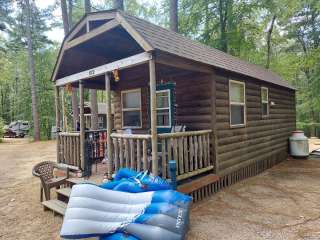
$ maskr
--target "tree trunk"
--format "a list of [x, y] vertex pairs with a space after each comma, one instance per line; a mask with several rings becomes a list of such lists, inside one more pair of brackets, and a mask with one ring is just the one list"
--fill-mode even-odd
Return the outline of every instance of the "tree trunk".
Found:
[[[65, 35], [67, 35], [71, 29], [72, 27], [72, 12], [73, 8], [72, 4], [72, 0], [68, 0], [68, 7], [66, 1], [67, 0], [61, 0], [61, 9], [63, 22], [64, 30]], [[72, 104], [73, 120], [73, 129], [76, 130], [77, 128], [77, 124], [79, 116], [79, 114], [77, 90], [76, 88], [72, 88], [72, 95], [71, 100]], [[64, 118], [65, 120], [65, 115]]]
[[68, 0], [68, 17], [69, 31], [72, 29], [73, 25], [73, 20], [72, 16], [73, 12], [73, 0]]
[[178, 32], [178, 0], [170, 0], [170, 29], [175, 32]]
[[124, 5], [123, 0], [113, 0], [113, 8], [115, 9], [124, 10]]
[[66, 0], [61, 0], [61, 8], [62, 16], [64, 31], [64, 32], [66, 36], [69, 32], [70, 27], [69, 26], [68, 16], [68, 12]]
[[271, 22], [270, 23], [269, 29], [267, 31], [267, 58], [266, 67], [268, 70], [270, 66], [271, 52], [271, 38], [274, 25], [275, 19], [276, 19], [276, 15], [275, 14], [272, 18]]
[[228, 4], [226, 0], [219, 0], [219, 10], [220, 28], [220, 42], [221, 50], [225, 52], [228, 52], [228, 44], [226, 30], [227, 32], [226, 26], [228, 14]]
[[31, 27], [31, 7], [29, 1], [30, 0], [25, 0], [27, 15], [26, 27], [27, 29], [28, 54], [29, 66], [29, 72], [31, 80], [31, 87], [32, 107], [32, 113], [34, 129], [34, 138], [35, 142], [40, 140], [40, 135], [39, 118], [37, 106], [37, 91], [36, 89], [37, 83], [35, 75], [35, 66], [33, 52], [33, 45]]
[[[71, 100], [72, 104], [73, 122], [73, 128], [76, 132], [77, 128], [77, 124], [79, 120], [79, 105], [78, 94], [78, 89], [73, 87], [72, 90], [72, 96]], [[73, 25], [73, 21], [72, 17], [73, 11], [73, 2], [72, 0], [68, 0], [68, 19], [69, 31], [72, 29]]]
[[[97, 94], [97, 90], [95, 89], [90, 89], [90, 98], [91, 116], [91, 129], [93, 130], [97, 130], [98, 128], [98, 111]], [[91, 4], [90, 0], [85, 0], [84, 4], [85, 6], [85, 12], [86, 14], [90, 12], [91, 12]]]
[[86, 14], [91, 12], [91, 4], [90, 0], [85, 0], [84, 5], [85, 8], [85, 12]]

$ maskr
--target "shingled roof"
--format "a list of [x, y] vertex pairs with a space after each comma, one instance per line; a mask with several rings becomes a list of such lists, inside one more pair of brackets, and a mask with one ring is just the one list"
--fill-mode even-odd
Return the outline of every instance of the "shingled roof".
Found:
[[182, 35], [149, 22], [135, 17], [123, 12], [119, 12], [137, 32], [155, 49], [185, 58], [213, 66], [219, 68], [252, 77], [261, 80], [285, 87], [293, 89], [287, 81], [282, 80], [280, 76], [265, 68], [248, 62], [223, 52], [187, 38]]
[[[79, 21], [65, 38], [62, 46], [64, 45], [70, 34], [72, 34], [80, 24], [86, 21], [88, 17], [96, 15], [104, 16], [110, 14], [119, 21], [121, 25], [125, 24], [130, 26], [148, 46], [146, 51], [157, 50], [211, 66], [251, 77], [260, 80], [271, 83], [288, 88], [295, 89], [286, 81], [282, 80], [280, 76], [265, 68], [248, 62], [198, 42], [190, 39], [182, 35], [144, 20], [130, 15], [122, 11], [116, 10], [105, 10], [107, 11], [94, 12], [87, 14]], [[55, 65], [52, 79], [54, 79], [56, 70], [59, 68], [59, 60], [63, 54], [61, 47], [59, 54], [59, 56]]]

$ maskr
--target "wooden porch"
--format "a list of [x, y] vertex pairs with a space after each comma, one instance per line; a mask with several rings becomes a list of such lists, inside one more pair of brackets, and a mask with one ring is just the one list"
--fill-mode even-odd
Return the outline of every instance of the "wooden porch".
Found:
[[[201, 130], [197, 131], [193, 131], [170, 133], [157, 134], [158, 141], [157, 164], [158, 174], [164, 178], [169, 178], [168, 167], [168, 162], [174, 159], [177, 163], [177, 179], [178, 181], [193, 177], [203, 173], [212, 171], [214, 168], [214, 163], [211, 156], [211, 142], [213, 138], [212, 130]], [[155, 168], [152, 161], [151, 134], [134, 134], [112, 133], [111, 137], [113, 153], [109, 166], [111, 166], [111, 174], [117, 171], [121, 168], [131, 168], [140, 171], [150, 170]], [[107, 145], [106, 138], [104, 136], [106, 132], [105, 130], [98, 131], [87, 131], [85, 134], [85, 155], [84, 162], [82, 162], [81, 155], [80, 132], [60, 132], [57, 139], [58, 149], [58, 162], [74, 166], [79, 169], [85, 170], [97, 161], [102, 160], [105, 156]], [[92, 135], [98, 135], [94, 139]]]

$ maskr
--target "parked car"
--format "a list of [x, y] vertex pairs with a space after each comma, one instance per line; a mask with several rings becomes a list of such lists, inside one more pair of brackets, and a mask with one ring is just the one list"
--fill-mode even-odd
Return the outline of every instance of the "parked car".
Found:
[[5, 130], [4, 137], [21, 137], [23, 138], [28, 132], [30, 128], [30, 125], [28, 121], [19, 120], [17, 121], [11, 122], [7, 127], [6, 125]]

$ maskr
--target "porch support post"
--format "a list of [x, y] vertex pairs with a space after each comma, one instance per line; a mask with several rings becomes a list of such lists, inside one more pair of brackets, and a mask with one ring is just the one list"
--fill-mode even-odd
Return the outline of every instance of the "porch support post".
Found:
[[113, 169], [112, 160], [112, 138], [111, 140], [112, 126], [111, 107], [111, 95], [110, 78], [107, 72], [105, 75], [105, 79], [106, 99], [106, 112], [107, 132], [107, 159], [108, 157], [107, 166], [107, 175], [108, 179], [111, 179], [112, 177], [112, 167]]
[[65, 90], [66, 89], [62, 88], [61, 98], [62, 110], [62, 118], [63, 122], [62, 120], [63, 125], [62, 127], [62, 131], [65, 132], [67, 131], [67, 120], [65, 108]]
[[151, 111], [151, 139], [152, 145], [151, 143], [152, 149], [152, 171], [153, 175], [157, 176], [158, 174], [158, 166], [157, 145], [157, 116], [156, 109], [157, 105], [156, 98], [156, 78], [155, 63], [155, 59], [150, 59], [149, 62], [150, 83], [150, 99], [151, 105], [150, 103]]
[[61, 114], [60, 109], [61, 109], [60, 98], [60, 89], [57, 85], [55, 88], [55, 107], [56, 117], [55, 121], [56, 127], [56, 133], [57, 151], [57, 161], [59, 164], [60, 160], [60, 142], [59, 135], [61, 126], [60, 125]]
[[80, 153], [81, 167], [84, 172], [85, 168], [85, 128], [84, 109], [84, 87], [83, 82], [81, 79], [79, 82], [79, 92], [80, 100], [79, 104], [80, 110]]

